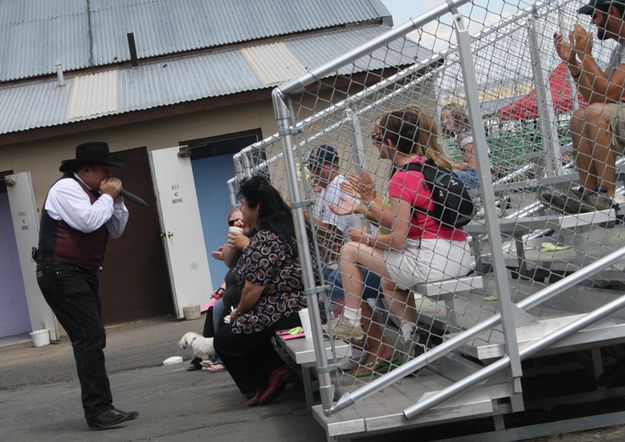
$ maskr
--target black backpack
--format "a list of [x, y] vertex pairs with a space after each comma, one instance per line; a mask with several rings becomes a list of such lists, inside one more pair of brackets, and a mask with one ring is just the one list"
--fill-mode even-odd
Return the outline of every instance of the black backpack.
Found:
[[459, 178], [443, 168], [439, 166], [431, 160], [428, 160], [424, 163], [410, 163], [402, 166], [400, 170], [406, 171], [411, 170], [423, 173], [428, 186], [432, 193], [432, 198], [435, 203], [435, 207], [432, 211], [416, 208], [414, 209], [425, 213], [437, 220], [442, 224], [451, 227], [460, 227], [466, 225], [471, 221], [474, 209], [474, 205], [471, 197], [463, 182]]

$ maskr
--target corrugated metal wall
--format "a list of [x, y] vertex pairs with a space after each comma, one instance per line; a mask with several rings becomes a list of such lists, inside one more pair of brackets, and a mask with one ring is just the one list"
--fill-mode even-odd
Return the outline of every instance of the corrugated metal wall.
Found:
[[[384, 26], [368, 26], [314, 35], [306, 35], [299, 38], [194, 56], [153, 62], [145, 62], [136, 67], [118, 67], [93, 73], [87, 72], [66, 77], [66, 86], [58, 87], [54, 78], [0, 89], [0, 134], [15, 132], [95, 118], [242, 92], [269, 88], [282, 81], [295, 78], [306, 69], [315, 67], [336, 57], [344, 52], [378, 36], [390, 28]], [[430, 52], [413, 43], [405, 42], [400, 50], [385, 52], [382, 48], [378, 57], [368, 61], [366, 67], [371, 70], [388, 66], [407, 65], [432, 56]]]
[[126, 34], [134, 32], [139, 58], [147, 58], [308, 31], [364, 22], [379, 21], [390, 15], [379, 0], [108, 0], [6, 0], [0, 3], [0, 31], [3, 37], [0, 53], [3, 61], [0, 67], [0, 83], [54, 73], [53, 62], [62, 58], [65, 70], [75, 70], [124, 62], [130, 59]]

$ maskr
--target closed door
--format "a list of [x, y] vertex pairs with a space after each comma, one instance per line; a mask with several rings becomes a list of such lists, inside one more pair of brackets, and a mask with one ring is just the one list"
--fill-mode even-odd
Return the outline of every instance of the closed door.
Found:
[[140, 196], [148, 202], [149, 206], [144, 208], [127, 201], [126, 205], [129, 211], [129, 221], [122, 237], [115, 240], [109, 240], [103, 265], [100, 290], [102, 301], [103, 320], [107, 324], [124, 322], [173, 313], [174, 310], [165, 254], [160, 235], [160, 227], [146, 148], [138, 148], [114, 153], [127, 161], [127, 167], [122, 169], [113, 169], [113, 173], [122, 180], [124, 188]]
[[[2, 251], [0, 255], [0, 337], [12, 336], [30, 331], [31, 327], [23, 281], [14, 230], [6, 187], [5, 188], [3, 180], [0, 184], [0, 244], [2, 244]], [[0, 177], [7, 174], [3, 173]]]

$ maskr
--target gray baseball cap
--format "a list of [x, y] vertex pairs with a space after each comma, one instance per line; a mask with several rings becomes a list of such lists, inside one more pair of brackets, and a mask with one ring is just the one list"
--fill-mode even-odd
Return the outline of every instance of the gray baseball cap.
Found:
[[591, 0], [589, 3], [579, 8], [577, 12], [580, 14], [591, 15], [596, 8], [601, 7], [608, 7], [613, 5], [617, 5], [621, 6], [625, 8], [625, 0]]

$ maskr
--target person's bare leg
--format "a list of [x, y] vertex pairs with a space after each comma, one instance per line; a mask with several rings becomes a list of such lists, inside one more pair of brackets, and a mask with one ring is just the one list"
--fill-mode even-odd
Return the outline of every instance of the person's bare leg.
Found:
[[381, 287], [388, 304], [390, 312], [400, 319], [403, 322], [415, 323], [417, 314], [415, 302], [409, 291], [401, 289], [391, 280], [387, 278], [382, 278]]
[[591, 104], [589, 111], [591, 123], [587, 127], [588, 138], [595, 141], [591, 155], [591, 160], [592, 164], [591, 169], [595, 175], [595, 187], [599, 185], [607, 189], [607, 193], [610, 197], [614, 196], [616, 173], [615, 163], [616, 159], [616, 153], [612, 145], [612, 133], [610, 129], [610, 117], [608, 105], [602, 104]]
[[345, 306], [354, 309], [358, 309], [362, 301], [362, 295], [364, 288], [364, 276], [360, 267], [366, 268], [382, 277], [388, 277], [384, 257], [384, 253], [382, 250], [373, 248], [356, 242], [348, 242], [343, 248], [339, 265], [341, 270], [342, 282], [345, 295]]
[[591, 104], [587, 109], [579, 109], [574, 112], [570, 124], [570, 129], [572, 137], [576, 167], [581, 185], [588, 189], [592, 189], [597, 186], [597, 182], [592, 170], [592, 152], [594, 143], [587, 132], [592, 124]]
[[364, 349], [368, 353], [365, 362], [390, 361], [394, 352], [394, 348], [385, 343], [383, 339], [383, 330], [372, 318], [373, 313], [369, 305], [366, 301], [363, 301], [361, 309], [362, 309], [362, 317], [361, 324], [367, 336]]

